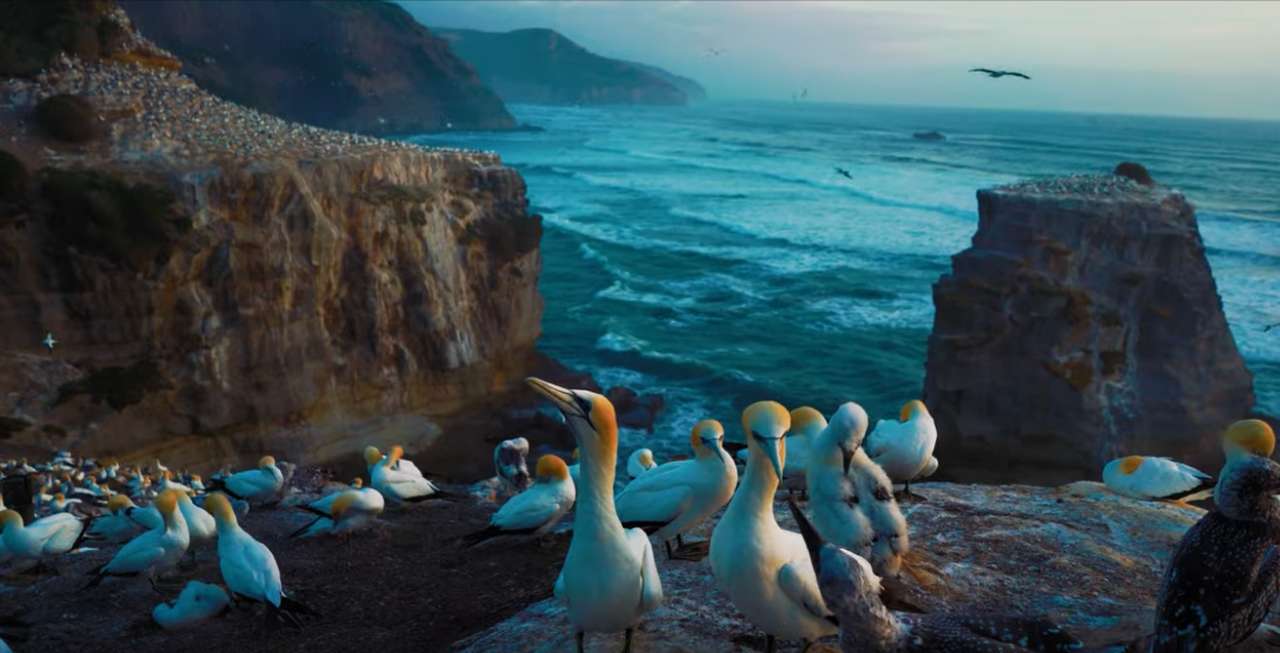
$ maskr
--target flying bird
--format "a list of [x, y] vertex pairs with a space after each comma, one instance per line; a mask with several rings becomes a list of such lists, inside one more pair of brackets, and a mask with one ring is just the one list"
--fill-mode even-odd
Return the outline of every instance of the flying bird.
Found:
[[852, 180], [851, 173], [847, 170], [843, 168], [839, 167], [835, 167], [835, 171], [839, 174], [851, 180]]
[[706, 53], [711, 56], [718, 56], [724, 53], [725, 50], [717, 48], [707, 48]]
[[1277, 327], [1280, 327], [1280, 323], [1276, 323], [1268, 325], [1263, 329], [1264, 332], [1268, 332]]
[[1032, 78], [1025, 74], [1015, 71], [995, 70], [984, 68], [975, 68], [968, 71], [971, 72], [977, 72], [986, 74], [992, 78], [999, 78], [1005, 76], [1017, 77], [1029, 80]]
[[55, 345], [58, 341], [55, 340], [53, 334], [50, 332], [48, 332], [45, 337], [42, 341], [42, 343], [50, 352], [53, 351]]

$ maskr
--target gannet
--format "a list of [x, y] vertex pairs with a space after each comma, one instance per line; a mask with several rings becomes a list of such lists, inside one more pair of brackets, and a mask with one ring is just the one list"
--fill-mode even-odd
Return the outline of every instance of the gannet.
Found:
[[579, 448], [575, 447], [570, 455], [573, 463], [569, 465], [569, 469], [570, 475], [576, 487], [581, 487], [580, 466], [579, 462], [580, 454]]
[[197, 545], [214, 542], [217, 534], [215, 521], [210, 513], [201, 507], [194, 504], [187, 492], [175, 491], [178, 501], [178, 509], [186, 523], [189, 534], [189, 550], [194, 563]]
[[73, 550], [80, 542], [86, 530], [86, 524], [70, 513], [57, 513], [36, 520], [25, 526], [20, 514], [12, 510], [0, 511], [0, 535], [3, 539], [6, 552], [16, 559], [36, 560], [38, 569], [47, 566], [46, 560]]
[[1213, 477], [1190, 466], [1167, 458], [1133, 455], [1109, 461], [1103, 469], [1103, 483], [1112, 491], [1125, 496], [1146, 500], [1190, 501], [1208, 497], [1212, 493], [1215, 482]]
[[1239, 456], [1223, 468], [1215, 495], [1216, 508], [1203, 516], [1182, 538], [1167, 567], [1157, 606], [1156, 631], [1151, 653], [1224, 650], [1244, 640], [1259, 627], [1280, 592], [1280, 551], [1274, 534], [1280, 526], [1280, 505], [1272, 497], [1280, 488], [1280, 464], [1260, 456]]
[[226, 613], [230, 608], [230, 600], [225, 591], [219, 586], [196, 581], [189, 581], [176, 600], [171, 602], [163, 602], [155, 606], [152, 612], [153, 619], [165, 630], [173, 630], [197, 624], [215, 616]]
[[139, 533], [142, 528], [140, 524], [128, 516], [127, 510], [134, 507], [133, 503], [126, 495], [118, 494], [111, 497], [108, 501], [108, 514], [98, 517], [91, 525], [86, 538], [91, 539], [100, 539], [112, 543], [121, 543], [130, 539]]
[[1224, 432], [1222, 443], [1225, 455], [1229, 461], [1243, 454], [1268, 458], [1273, 454], [1276, 446], [1276, 438], [1273, 430], [1267, 422], [1257, 419], [1247, 419], [1235, 422]]
[[239, 527], [235, 514], [226, 496], [219, 492], [209, 494], [204, 507], [215, 517], [218, 533], [218, 554], [220, 570], [224, 583], [234, 597], [266, 604], [271, 612], [282, 620], [295, 626], [299, 625], [298, 615], [319, 615], [314, 610], [286, 596], [283, 589], [279, 568], [273, 555], [268, 548]]
[[[813, 442], [807, 473], [809, 504], [814, 524], [824, 539], [861, 556], [869, 557], [875, 532], [862, 505], [850, 469], [855, 453], [859, 452], [866, 429], [867, 419], [862, 411], [860, 428], [856, 422], [852, 428], [830, 428], [820, 415], [822, 430]], [[852, 411], [851, 416], [858, 417], [857, 411]]]
[[639, 527], [651, 533], [664, 544], [669, 559], [678, 557], [688, 560], [699, 560], [706, 555], [704, 548], [682, 546], [674, 554], [669, 541], [674, 538], [683, 545], [680, 537], [724, 506], [732, 496], [738, 480], [737, 467], [722, 446], [724, 428], [717, 420], [699, 421], [691, 430], [690, 441], [694, 454], [694, 459], [669, 462], [645, 473], [625, 487], [615, 500], [617, 512], [625, 527]]
[[89, 574], [95, 576], [84, 588], [96, 586], [107, 577], [130, 577], [145, 573], [154, 588], [156, 575], [168, 570], [179, 562], [189, 546], [190, 540], [187, 523], [178, 507], [178, 491], [169, 490], [161, 493], [154, 504], [164, 519], [164, 527], [142, 533], [124, 545], [110, 561], [91, 570]]
[[[803, 497], [807, 491], [806, 475], [812, 442], [826, 425], [826, 421], [820, 412], [810, 406], [803, 406], [790, 411], [792, 426], [787, 435], [786, 449], [787, 453], [783, 474], [782, 485], [789, 493], [800, 492]], [[748, 460], [749, 453], [745, 448], [737, 452], [737, 459], [744, 464]]]
[[828, 619], [831, 615], [822, 600], [807, 549], [801, 535], [779, 528], [773, 512], [773, 498], [784, 468], [786, 446], [784, 437], [790, 426], [790, 415], [782, 405], [772, 401], [752, 403], [742, 414], [742, 423], [750, 454], [742, 482], [712, 535], [710, 561], [718, 585], [749, 620], [767, 634], [768, 652], [775, 650], [776, 638], [810, 641], [836, 633], [835, 627]]
[[314, 520], [291, 534], [290, 537], [311, 537], [323, 534], [339, 534], [350, 533], [367, 527], [372, 524], [385, 508], [385, 499], [382, 493], [372, 488], [364, 487], [357, 477], [350, 489], [334, 493], [307, 505], [304, 509], [317, 516]]
[[566, 604], [568, 617], [575, 628], [578, 652], [582, 653], [586, 631], [610, 633], [622, 630], [626, 633], [625, 651], [630, 649], [632, 629], [641, 616], [658, 606], [664, 597], [650, 541], [641, 529], [624, 530], [615, 511], [613, 491], [617, 458], [617, 426], [614, 407], [604, 396], [585, 390], [571, 390], [531, 377], [526, 380], [533, 389], [547, 398], [559, 409], [575, 438], [581, 454], [581, 484], [577, 486], [577, 502], [572, 540], [563, 567], [554, 587], [555, 595]]
[[[403, 448], [396, 444], [388, 454], [370, 467], [371, 486], [383, 494], [387, 501], [393, 504], [405, 502], [418, 502], [433, 498], [444, 498], [448, 496], [430, 481], [426, 479], [412, 462], [403, 459]], [[366, 462], [376, 449], [366, 448]]]
[[213, 486], [231, 497], [250, 502], [266, 502], [276, 497], [283, 485], [283, 475], [274, 458], [270, 455], [261, 457], [257, 468], [238, 472], [213, 482]]
[[530, 488], [508, 500], [491, 518], [486, 528], [463, 537], [463, 541], [470, 547], [494, 537], [513, 535], [540, 536], [556, 525], [575, 503], [576, 490], [565, 462], [557, 456], [549, 454], [540, 457], [536, 466], [537, 480]]
[[909, 498], [914, 497], [908, 488], [910, 482], [931, 474], [937, 469], [937, 461], [932, 457], [937, 438], [936, 426], [925, 404], [918, 400], [912, 400], [904, 404], [900, 413], [900, 421], [879, 420], [875, 428], [866, 439], [864, 446], [869, 457], [881, 467], [894, 483], [904, 483], [904, 495]]
[[865, 558], [824, 540], [794, 502], [790, 501], [791, 510], [808, 547], [817, 572], [818, 582], [824, 602], [836, 613], [840, 628], [840, 646], [843, 653], [1008, 653], [1031, 652], [1077, 653], [1084, 645], [1057, 625], [1045, 619], [990, 615], [959, 615], [943, 613], [916, 614], [892, 612], [883, 604], [881, 581]]
[[530, 477], [526, 459], [529, 452], [529, 441], [523, 437], [517, 437], [502, 441], [494, 450], [493, 459], [497, 477], [505, 484], [509, 491], [516, 492], [522, 491], [529, 487]]
[[638, 478], [646, 472], [652, 470], [658, 466], [654, 458], [652, 450], [648, 448], [639, 448], [632, 452], [627, 461], [626, 468], [628, 476], [632, 479]]

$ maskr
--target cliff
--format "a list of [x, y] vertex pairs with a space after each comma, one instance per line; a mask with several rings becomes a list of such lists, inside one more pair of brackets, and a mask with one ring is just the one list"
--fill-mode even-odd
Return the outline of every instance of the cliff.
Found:
[[404, 134], [456, 129], [509, 129], [517, 126], [500, 99], [479, 80], [472, 68], [453, 54], [446, 43], [417, 22], [399, 6], [385, 2], [262, 1], [252, 0], [211, 2], [124, 0], [123, 5], [143, 33], [181, 57], [184, 71], [200, 85], [225, 98], [287, 119], [328, 128], [371, 134]]
[[971, 247], [952, 258], [952, 270], [934, 285], [935, 322], [929, 339], [924, 398], [939, 426], [938, 456], [949, 478], [1045, 483], [1078, 478], [1097, 478], [1105, 461], [1130, 454], [1173, 456], [1213, 473], [1222, 465], [1217, 436], [1230, 422], [1248, 415], [1254, 403], [1253, 384], [1227, 325], [1191, 204], [1177, 191], [1107, 175], [1032, 182], [978, 192], [979, 224]]
[[[894, 592], [925, 611], [1046, 615], [1092, 647], [1132, 641], [1152, 632], [1155, 604], [1166, 562], [1183, 534], [1204, 511], [1165, 503], [1143, 502], [1112, 494], [1094, 482], [1058, 488], [928, 483], [918, 486], [928, 500], [906, 506], [912, 548]], [[747, 622], [717, 586], [709, 564], [672, 561], [657, 557], [666, 600], [640, 622], [635, 635], [635, 651], [722, 651], [765, 650], [764, 634]], [[572, 650], [573, 632], [558, 599], [549, 598], [531, 605], [503, 622], [458, 643], [454, 649], [478, 652], [499, 649], [529, 653]], [[618, 650], [622, 635], [589, 635], [588, 651]], [[774, 511], [782, 528], [797, 530], [784, 502], [775, 502]], [[1268, 649], [1260, 637], [1231, 650], [1244, 652]], [[694, 535], [708, 537], [715, 517]], [[835, 650], [834, 641], [824, 640], [815, 650]]]
[[587, 104], [625, 104], [680, 105], [705, 98], [705, 93], [696, 82], [649, 66], [603, 57], [590, 52], [566, 37], [550, 29], [524, 29], [503, 33], [495, 33], [458, 29], [439, 29], [440, 36], [450, 42], [454, 51], [476, 69], [482, 78], [507, 102], [562, 105]]
[[[168, 67], [60, 57], [36, 78], [0, 81], [0, 129], [5, 135], [0, 232], [0, 450], [13, 453], [68, 448], [86, 456], [143, 460], [157, 455], [175, 467], [250, 460], [266, 450], [293, 461], [322, 461], [349, 454], [367, 443], [402, 442], [419, 451], [450, 431], [449, 424], [480, 413], [527, 373], [543, 307], [538, 293], [540, 218], [527, 212], [524, 181], [492, 153], [434, 150], [291, 123], [214, 97]], [[38, 115], [56, 96], [90, 108], [80, 121], [96, 125], [85, 142], [60, 141]], [[40, 345], [47, 331], [58, 341], [51, 351]]]

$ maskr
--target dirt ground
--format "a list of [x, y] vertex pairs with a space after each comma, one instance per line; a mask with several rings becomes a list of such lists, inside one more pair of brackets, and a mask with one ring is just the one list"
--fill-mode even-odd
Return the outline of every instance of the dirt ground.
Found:
[[[83, 590], [87, 571], [109, 559], [115, 548], [64, 556], [58, 563], [59, 575], [29, 576], [6, 569], [0, 579], [0, 616], [23, 610], [31, 627], [28, 643], [12, 642], [16, 653], [90, 650], [140, 653], [186, 651], [235, 651], [239, 653], [266, 651], [350, 652], [446, 651], [455, 640], [495, 624], [533, 602], [548, 597], [568, 545], [567, 533], [545, 544], [527, 541], [492, 542], [467, 550], [456, 544], [457, 537], [483, 527], [494, 507], [469, 498], [455, 502], [439, 500], [387, 510], [377, 529], [357, 534], [346, 542], [332, 538], [288, 540], [287, 535], [310, 519], [304, 512], [285, 508], [253, 510], [240, 524], [272, 550], [280, 566], [286, 592], [324, 615], [307, 621], [302, 630], [266, 626], [262, 609], [236, 611], [184, 631], [164, 632], [150, 618], [151, 609], [162, 599], [144, 579], [110, 579], [97, 588]], [[197, 568], [177, 574], [184, 584], [187, 578], [220, 583], [216, 554], [211, 546], [200, 551]], [[175, 599], [182, 586], [176, 584], [163, 598]]]

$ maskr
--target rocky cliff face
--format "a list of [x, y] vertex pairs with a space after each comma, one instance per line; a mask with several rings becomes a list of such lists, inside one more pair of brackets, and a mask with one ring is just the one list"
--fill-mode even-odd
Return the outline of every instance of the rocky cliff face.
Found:
[[[0, 126], [26, 180], [0, 210], [0, 417], [0, 451], [71, 449], [82, 455], [144, 460], [155, 455], [176, 466], [251, 458], [265, 450], [295, 461], [323, 461], [354, 452], [365, 444], [401, 441], [418, 450], [524, 377], [539, 329], [542, 306], [538, 291], [540, 218], [527, 214], [524, 181], [491, 153], [433, 150], [297, 125], [219, 100], [168, 69], [64, 59], [34, 79], [0, 82]], [[99, 139], [75, 145], [52, 140], [31, 119], [33, 106], [56, 93], [81, 97], [105, 123]], [[51, 352], [40, 345], [47, 331], [58, 341]]]
[[938, 456], [951, 478], [1037, 482], [1097, 477], [1105, 461], [1126, 454], [1168, 455], [1215, 473], [1221, 462], [1217, 436], [1231, 421], [1247, 416], [1254, 403], [1251, 377], [1229, 332], [1192, 209], [1182, 194], [1162, 187], [1146, 187], [1117, 176], [1060, 179], [979, 191], [979, 222], [972, 247], [953, 257], [952, 271], [934, 284], [935, 322], [929, 341], [924, 398], [939, 426]]
[[705, 93], [696, 82], [649, 66], [603, 57], [590, 52], [566, 37], [550, 29], [525, 29], [502, 33], [455, 29], [442, 29], [437, 32], [451, 43], [453, 50], [475, 68], [483, 79], [507, 102], [563, 105], [586, 104], [629, 104], [682, 105], [692, 100], [705, 99]]
[[122, 4], [143, 33], [182, 58], [184, 71], [204, 87], [225, 98], [298, 122], [369, 134], [404, 134], [456, 129], [509, 129], [517, 126], [499, 98], [479, 80], [472, 68], [453, 54], [447, 44], [418, 23], [401, 8], [388, 2], [258, 1], [221, 1], [217, 2], [124, 0]]
[[[1047, 615], [1092, 647], [1127, 642], [1153, 632], [1154, 608], [1165, 565], [1184, 532], [1202, 516], [1202, 510], [1163, 503], [1143, 502], [1112, 494], [1094, 482], [1058, 488], [931, 483], [918, 486], [928, 501], [906, 506], [912, 548], [895, 592], [926, 612], [990, 612], [1032, 616]], [[717, 586], [708, 562], [667, 561], [659, 554], [658, 564], [666, 598], [663, 605], [640, 621], [633, 651], [725, 651], [764, 650], [764, 635], [743, 618]], [[466, 651], [502, 650], [540, 652], [572, 650], [573, 631], [557, 598], [539, 602], [492, 628], [459, 642], [456, 648]], [[588, 651], [619, 650], [621, 635], [589, 635]], [[797, 530], [783, 502], [773, 506], [782, 528]], [[1267, 648], [1259, 638], [1232, 650], [1258, 652]], [[799, 642], [779, 642], [783, 650], [800, 651]], [[694, 535], [707, 538], [715, 519]], [[833, 641], [823, 641], [816, 650], [835, 650]]]

